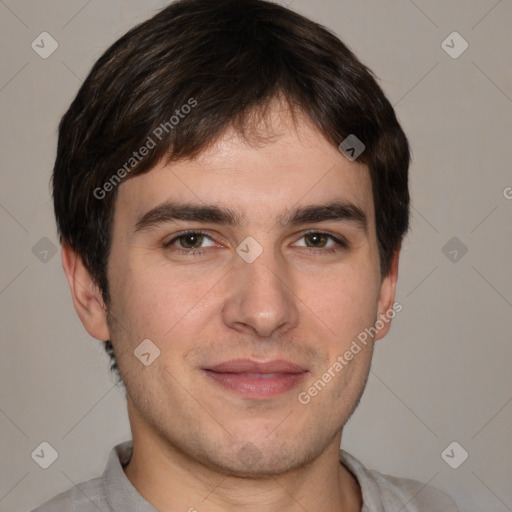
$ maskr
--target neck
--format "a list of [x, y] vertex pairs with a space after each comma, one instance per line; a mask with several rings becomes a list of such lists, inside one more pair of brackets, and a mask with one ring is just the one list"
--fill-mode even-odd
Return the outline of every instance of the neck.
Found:
[[241, 508], [248, 512], [303, 512], [310, 509], [319, 512], [360, 512], [362, 504], [361, 491], [355, 478], [339, 461], [340, 433], [316, 459], [306, 466], [294, 469], [283, 474], [261, 478], [243, 478], [224, 474], [212, 467], [207, 467], [157, 436], [137, 435], [136, 429], [133, 433], [134, 450], [130, 462], [124, 469], [127, 478], [142, 496], [159, 511], [171, 510], [221, 512], [238, 512]]

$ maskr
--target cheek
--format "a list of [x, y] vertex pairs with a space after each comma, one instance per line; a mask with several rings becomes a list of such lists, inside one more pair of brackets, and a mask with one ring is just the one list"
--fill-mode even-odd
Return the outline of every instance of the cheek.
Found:
[[117, 302], [117, 310], [123, 319], [132, 339], [139, 339], [150, 338], [163, 343], [184, 328], [193, 330], [199, 327], [203, 316], [207, 315], [205, 309], [208, 302], [208, 292], [213, 289], [216, 281], [212, 275], [201, 275], [177, 268], [171, 268], [170, 264], [152, 265], [134, 263], [118, 272], [116, 279], [117, 285], [115, 290]]
[[309, 278], [303, 282], [303, 292], [299, 295], [304, 297], [304, 301], [313, 314], [338, 340], [345, 340], [351, 336], [355, 336], [363, 329], [374, 322], [376, 317], [379, 292], [379, 287], [373, 272], [368, 269], [355, 266], [348, 266], [321, 278]]

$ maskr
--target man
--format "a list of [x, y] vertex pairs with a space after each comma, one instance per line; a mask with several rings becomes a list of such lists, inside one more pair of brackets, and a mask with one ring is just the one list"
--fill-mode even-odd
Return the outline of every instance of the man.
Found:
[[367, 68], [328, 30], [281, 6], [260, 0], [180, 0], [126, 34], [99, 59], [62, 120], [53, 179], [54, 205], [62, 246], [62, 258], [77, 313], [90, 335], [105, 342], [114, 370], [125, 387], [133, 439], [113, 448], [103, 477], [85, 482], [39, 507], [36, 511], [281, 511], [341, 512], [456, 511], [454, 503], [439, 491], [415, 481], [392, 477], [367, 469], [340, 446], [343, 427], [360, 401], [369, 373], [374, 342], [385, 335], [400, 304], [394, 300], [400, 247], [408, 226], [408, 144], [392, 108]]

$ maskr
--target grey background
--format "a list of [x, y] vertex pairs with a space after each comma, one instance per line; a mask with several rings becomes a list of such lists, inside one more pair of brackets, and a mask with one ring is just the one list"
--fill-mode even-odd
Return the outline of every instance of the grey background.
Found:
[[[388, 336], [377, 344], [372, 372], [361, 404], [345, 430], [343, 446], [373, 469], [418, 479], [451, 493], [463, 512], [512, 510], [512, 342], [512, 273], [510, 269], [512, 238], [512, 179], [510, 149], [512, 129], [511, 0], [401, 0], [377, 1], [295, 0], [290, 7], [332, 28], [378, 76], [411, 141], [414, 160], [410, 173], [413, 202], [412, 229], [403, 246], [397, 300], [404, 304]], [[0, 370], [0, 511], [26, 511], [78, 482], [100, 475], [112, 446], [130, 437], [123, 395], [108, 375], [106, 357], [100, 344], [87, 335], [75, 313], [60, 262], [54, 222], [48, 185], [55, 153], [57, 124], [96, 59], [118, 36], [168, 3], [162, 0], [77, 0], [0, 1], [0, 37], [2, 48], [0, 71], [1, 160], [0, 223], [2, 237], [0, 276], [1, 345]], [[58, 451], [58, 459], [45, 471], [34, 462], [30, 453], [44, 440]], [[455, 440], [470, 454], [458, 470], [447, 466], [440, 453]], [[48, 59], [42, 59], [30, 46], [43, 30], [49, 32], [60, 46]], [[449, 56], [440, 44], [455, 30], [470, 44], [456, 60]], [[457, 50], [460, 42], [447, 42]], [[456, 241], [443, 250], [453, 236]]]

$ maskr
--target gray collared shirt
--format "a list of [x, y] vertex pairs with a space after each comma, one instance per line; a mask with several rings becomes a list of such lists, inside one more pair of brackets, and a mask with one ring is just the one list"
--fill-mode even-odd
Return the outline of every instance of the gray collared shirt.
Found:
[[[123, 468], [130, 460], [133, 449], [133, 441], [126, 441], [112, 448], [104, 473], [101, 477], [83, 482], [60, 494], [31, 512], [159, 512], [144, 499], [132, 485], [124, 473]], [[443, 492], [414, 480], [394, 477], [368, 469], [359, 461], [344, 450], [340, 450], [340, 461], [356, 478], [361, 488], [363, 500], [362, 512], [459, 512], [453, 501]]]

